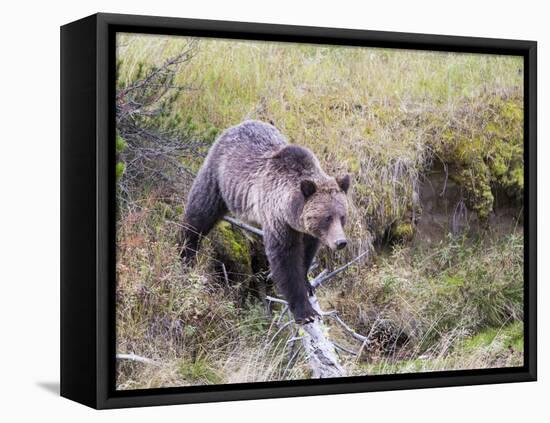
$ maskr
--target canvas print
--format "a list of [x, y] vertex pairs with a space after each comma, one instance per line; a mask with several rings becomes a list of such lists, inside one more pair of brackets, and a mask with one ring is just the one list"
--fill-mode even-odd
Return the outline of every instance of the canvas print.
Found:
[[125, 33], [116, 34], [116, 262], [116, 390], [122, 390], [434, 372], [459, 370], [522, 367], [524, 362], [524, 219], [524, 62], [521, 56], [427, 51]]

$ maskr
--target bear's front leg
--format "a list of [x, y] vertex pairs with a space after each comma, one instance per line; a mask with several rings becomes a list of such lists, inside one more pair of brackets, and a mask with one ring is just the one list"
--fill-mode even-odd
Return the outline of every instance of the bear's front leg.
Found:
[[268, 258], [273, 279], [286, 299], [297, 323], [302, 324], [313, 322], [316, 316], [318, 315], [311, 305], [308, 298], [307, 281], [304, 256], [304, 247], [302, 234], [295, 231], [286, 225], [281, 224], [280, 226], [270, 227], [264, 227], [264, 241], [266, 252]]

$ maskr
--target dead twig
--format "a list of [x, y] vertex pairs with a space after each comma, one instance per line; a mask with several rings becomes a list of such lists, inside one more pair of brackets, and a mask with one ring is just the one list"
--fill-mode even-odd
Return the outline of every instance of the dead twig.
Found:
[[151, 359], [140, 356], [132, 353], [130, 354], [123, 354], [119, 353], [117, 354], [116, 355], [116, 359], [119, 360], [127, 360], [131, 361], [144, 363], [153, 365], [157, 366], [161, 365], [157, 362]]
[[224, 279], [227, 286], [229, 286], [229, 280], [227, 271], [224, 263], [222, 263], [222, 268], [224, 276]]
[[364, 343], [364, 342], [368, 343], [369, 342], [368, 337], [365, 336], [360, 334], [355, 331], [340, 318], [336, 311], [331, 311], [323, 314], [323, 316], [325, 316], [333, 318], [339, 325], [343, 327], [346, 332], [354, 338]]
[[318, 287], [322, 284], [345, 270], [353, 264], [357, 262], [369, 253], [369, 249], [367, 249], [352, 260], [344, 265], [333, 271], [332, 272], [323, 274], [323, 272], [311, 281], [311, 284], [314, 289]]
[[358, 355], [358, 353], [354, 351], [344, 347], [339, 344], [335, 342], [333, 342], [333, 343], [336, 348], [337, 349], [347, 353], [351, 355], [356, 356]]

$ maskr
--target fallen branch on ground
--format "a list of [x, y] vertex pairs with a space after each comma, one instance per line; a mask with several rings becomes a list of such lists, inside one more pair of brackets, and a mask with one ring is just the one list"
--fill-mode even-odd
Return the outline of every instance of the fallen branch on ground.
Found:
[[116, 354], [116, 359], [119, 360], [127, 360], [131, 361], [138, 362], [159, 366], [160, 364], [155, 361], [132, 353], [133, 354], [122, 354], [118, 353], [120, 354]]
[[336, 311], [332, 311], [324, 314], [326, 316], [334, 318], [344, 329], [344, 330], [354, 338], [358, 340], [363, 343], [368, 343], [369, 341], [368, 336], [364, 336], [360, 334], [355, 331], [340, 318]]

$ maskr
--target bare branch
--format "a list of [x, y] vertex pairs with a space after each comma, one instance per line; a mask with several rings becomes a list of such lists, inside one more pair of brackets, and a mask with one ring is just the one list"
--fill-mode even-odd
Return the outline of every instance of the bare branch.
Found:
[[278, 329], [271, 339], [267, 344], [268, 345], [272, 344], [273, 342], [279, 334], [280, 333], [286, 328], [293, 324], [294, 322], [294, 320], [290, 320], [284, 324], [280, 327]]
[[[169, 78], [173, 80], [173, 76], [177, 70], [178, 65], [179, 65], [190, 60], [196, 53], [197, 40], [191, 40], [187, 45], [187, 47], [175, 56], [166, 60], [164, 64], [157, 68], [152, 70], [147, 76], [132, 83], [127, 86], [118, 92], [118, 97], [126, 96], [131, 92], [142, 88], [154, 85], [154, 81], [156, 81]], [[166, 83], [161, 85], [165, 89]]]
[[295, 362], [295, 360], [301, 350], [301, 347], [298, 347], [296, 350], [289, 359], [289, 360], [283, 372], [283, 379], [289, 370], [294, 366]]
[[232, 217], [228, 216], [224, 216], [223, 219], [224, 220], [236, 226], [246, 230], [257, 235], [261, 237], [263, 237], [263, 231], [259, 229], [240, 221]]
[[289, 309], [288, 304], [286, 304], [283, 308], [279, 316], [277, 321], [277, 325], [280, 325], [282, 321], [282, 320]]
[[266, 296], [266, 300], [270, 302], [273, 302], [283, 304], [287, 306], [288, 306], [288, 302], [282, 299], [277, 298], [269, 296]]
[[364, 336], [360, 334], [355, 331], [340, 318], [336, 311], [333, 311], [322, 314], [325, 316], [331, 317], [343, 327], [345, 331], [349, 334], [354, 338], [364, 343], [368, 343], [369, 342], [368, 337]]
[[157, 366], [161, 365], [157, 362], [151, 359], [147, 358], [131, 353], [132, 354], [127, 354], [117, 353], [116, 355], [116, 359], [119, 360], [127, 360], [131, 361], [144, 363], [153, 365]]
[[315, 288], [319, 287], [323, 283], [337, 275], [345, 270], [350, 266], [358, 261], [369, 253], [369, 248], [355, 258], [349, 262], [337, 269], [331, 272], [320, 277], [316, 277], [310, 284]]
[[222, 268], [226, 285], [229, 286], [229, 280], [227, 271], [224, 263], [222, 263]]
[[117, 184], [117, 197], [130, 207], [136, 206], [131, 193], [141, 192], [140, 187], [152, 180], [160, 190], [173, 194], [184, 192], [187, 185], [194, 176], [186, 159], [204, 157], [204, 151], [209, 143], [198, 139], [194, 132], [187, 127], [178, 125], [172, 123], [166, 127], [159, 124], [157, 117], [163, 114], [170, 114], [179, 93], [194, 88], [190, 86], [180, 86], [176, 82], [178, 72], [182, 65], [190, 61], [197, 52], [198, 40], [191, 40], [174, 56], [168, 59], [161, 65], [147, 70], [144, 77], [133, 81], [118, 81], [116, 97], [116, 125], [117, 133], [124, 142], [119, 145], [117, 137], [117, 162], [122, 162], [124, 167]]
[[358, 353], [352, 350], [346, 348], [335, 342], [333, 342], [333, 343], [336, 348], [337, 349], [345, 352], [351, 355], [356, 356], [358, 355]]
[[323, 269], [312, 281], [311, 279], [310, 284], [313, 285], [311, 286], [315, 288], [320, 285], [319, 284], [317, 281], [323, 279], [328, 273], [328, 269]]

